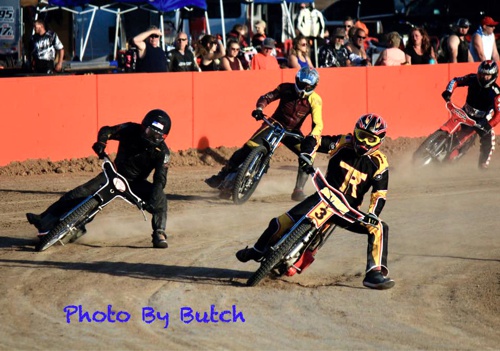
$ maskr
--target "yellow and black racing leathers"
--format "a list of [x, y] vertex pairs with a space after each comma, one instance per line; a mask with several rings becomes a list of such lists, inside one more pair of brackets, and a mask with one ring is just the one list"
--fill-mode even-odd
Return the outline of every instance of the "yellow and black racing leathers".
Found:
[[[331, 157], [329, 161], [326, 176], [328, 183], [342, 192], [351, 206], [358, 209], [362, 204], [364, 195], [371, 189], [370, 203], [368, 207], [368, 212], [379, 216], [385, 204], [388, 186], [389, 172], [387, 157], [378, 150], [367, 156], [358, 156], [353, 147], [352, 134], [333, 136], [322, 136], [318, 143], [318, 138], [307, 137], [302, 144], [302, 152], [311, 154], [315, 151], [329, 153]], [[333, 216], [329, 221], [350, 231], [368, 235], [368, 243], [366, 272], [375, 269], [381, 269], [384, 275], [388, 275], [387, 258], [389, 226], [381, 220], [379, 225], [375, 227], [358, 223], [351, 223], [337, 216]], [[319, 195], [314, 193], [303, 201], [281, 216], [272, 219], [268, 227], [254, 246], [256, 250], [263, 252], [271, 245], [275, 243], [282, 235], [288, 229], [320, 201]]]

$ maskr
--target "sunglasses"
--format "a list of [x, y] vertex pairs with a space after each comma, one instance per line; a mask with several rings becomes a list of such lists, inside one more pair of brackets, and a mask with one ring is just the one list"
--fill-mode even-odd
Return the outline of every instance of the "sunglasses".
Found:
[[149, 38], [159, 38], [159, 35], [155, 34], [153, 34], [149, 36], [151, 37]]
[[233, 50], [231, 51], [237, 51], [241, 49], [238, 47], [233, 47], [229, 49]]
[[497, 26], [495, 25], [486, 25], [487, 27], [494, 28]]
[[344, 37], [342, 36], [336, 36], [336, 39], [344, 39]]
[[187, 41], [187, 38], [178, 38], [177, 41], [179, 42], [183, 41]]
[[358, 39], [362, 39], [363, 40], [367, 38], [364, 36], [357, 36]]
[[377, 136], [360, 129], [355, 129], [355, 136], [357, 140], [364, 143], [369, 146], [374, 146], [378, 145], [381, 141], [380, 137]]

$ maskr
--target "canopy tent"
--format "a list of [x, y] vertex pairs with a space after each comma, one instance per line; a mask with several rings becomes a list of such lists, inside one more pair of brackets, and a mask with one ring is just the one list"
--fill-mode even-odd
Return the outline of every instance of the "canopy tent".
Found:
[[[157, 13], [160, 15], [160, 29], [164, 34], [164, 20], [163, 22], [164, 13], [172, 11], [177, 11], [184, 7], [197, 7], [206, 11], [207, 7], [205, 0], [116, 0], [112, 3], [100, 0], [43, 0], [39, 2], [49, 6], [45, 7], [37, 7], [37, 15], [41, 12], [45, 12], [60, 8], [76, 15], [83, 15], [91, 12], [90, 22], [85, 34], [85, 39], [82, 34], [79, 39], [80, 49], [80, 61], [82, 61], [93, 25], [96, 12], [100, 10], [115, 14], [116, 18], [113, 58], [116, 59], [119, 40], [122, 44], [126, 42], [125, 35], [123, 28], [122, 15], [126, 13], [140, 9]], [[165, 50], [165, 39], [162, 43]]]

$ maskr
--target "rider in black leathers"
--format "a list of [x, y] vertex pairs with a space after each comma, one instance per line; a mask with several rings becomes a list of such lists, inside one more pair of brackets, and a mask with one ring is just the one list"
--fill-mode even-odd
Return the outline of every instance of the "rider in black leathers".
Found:
[[[167, 113], [158, 109], [147, 113], [141, 124], [129, 122], [113, 126], [102, 127], [99, 131], [97, 141], [92, 147], [99, 157], [102, 158], [108, 140], [119, 140], [118, 152], [114, 161], [117, 171], [127, 179], [133, 192], [147, 203], [146, 210], [152, 214], [152, 226], [153, 230], [152, 239], [153, 246], [157, 248], [168, 248], [167, 237], [165, 232], [167, 216], [167, 199], [163, 190], [166, 186], [170, 152], [164, 140], [170, 131], [171, 121]], [[27, 213], [27, 220], [38, 229], [40, 235], [46, 234], [58, 222], [61, 217], [84, 199], [97, 191], [100, 186], [106, 182], [105, 173], [101, 173], [86, 183], [68, 192], [39, 215]], [[154, 169], [153, 184], [146, 180], [149, 175]]]
[[[461, 126], [464, 129], [474, 128], [480, 137], [479, 169], [484, 169], [488, 168], [491, 157], [494, 147], [495, 134], [493, 129], [500, 121], [500, 88], [495, 82], [498, 75], [498, 67], [495, 61], [490, 60], [486, 60], [479, 65], [477, 74], [469, 74], [465, 76], [453, 78], [448, 84], [446, 89], [441, 95], [448, 103], [456, 87], [468, 86], [466, 102], [462, 109], [481, 126], [480, 128]], [[493, 109], [493, 117], [488, 121], [487, 116]]]

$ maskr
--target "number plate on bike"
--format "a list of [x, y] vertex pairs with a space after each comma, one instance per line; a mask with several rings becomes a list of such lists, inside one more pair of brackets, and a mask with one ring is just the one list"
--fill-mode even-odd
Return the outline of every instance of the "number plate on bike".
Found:
[[306, 215], [307, 219], [308, 217], [317, 229], [318, 228], [324, 225], [329, 218], [335, 214], [335, 213], [330, 207], [324, 200], [321, 200], [318, 204], [311, 209]]

